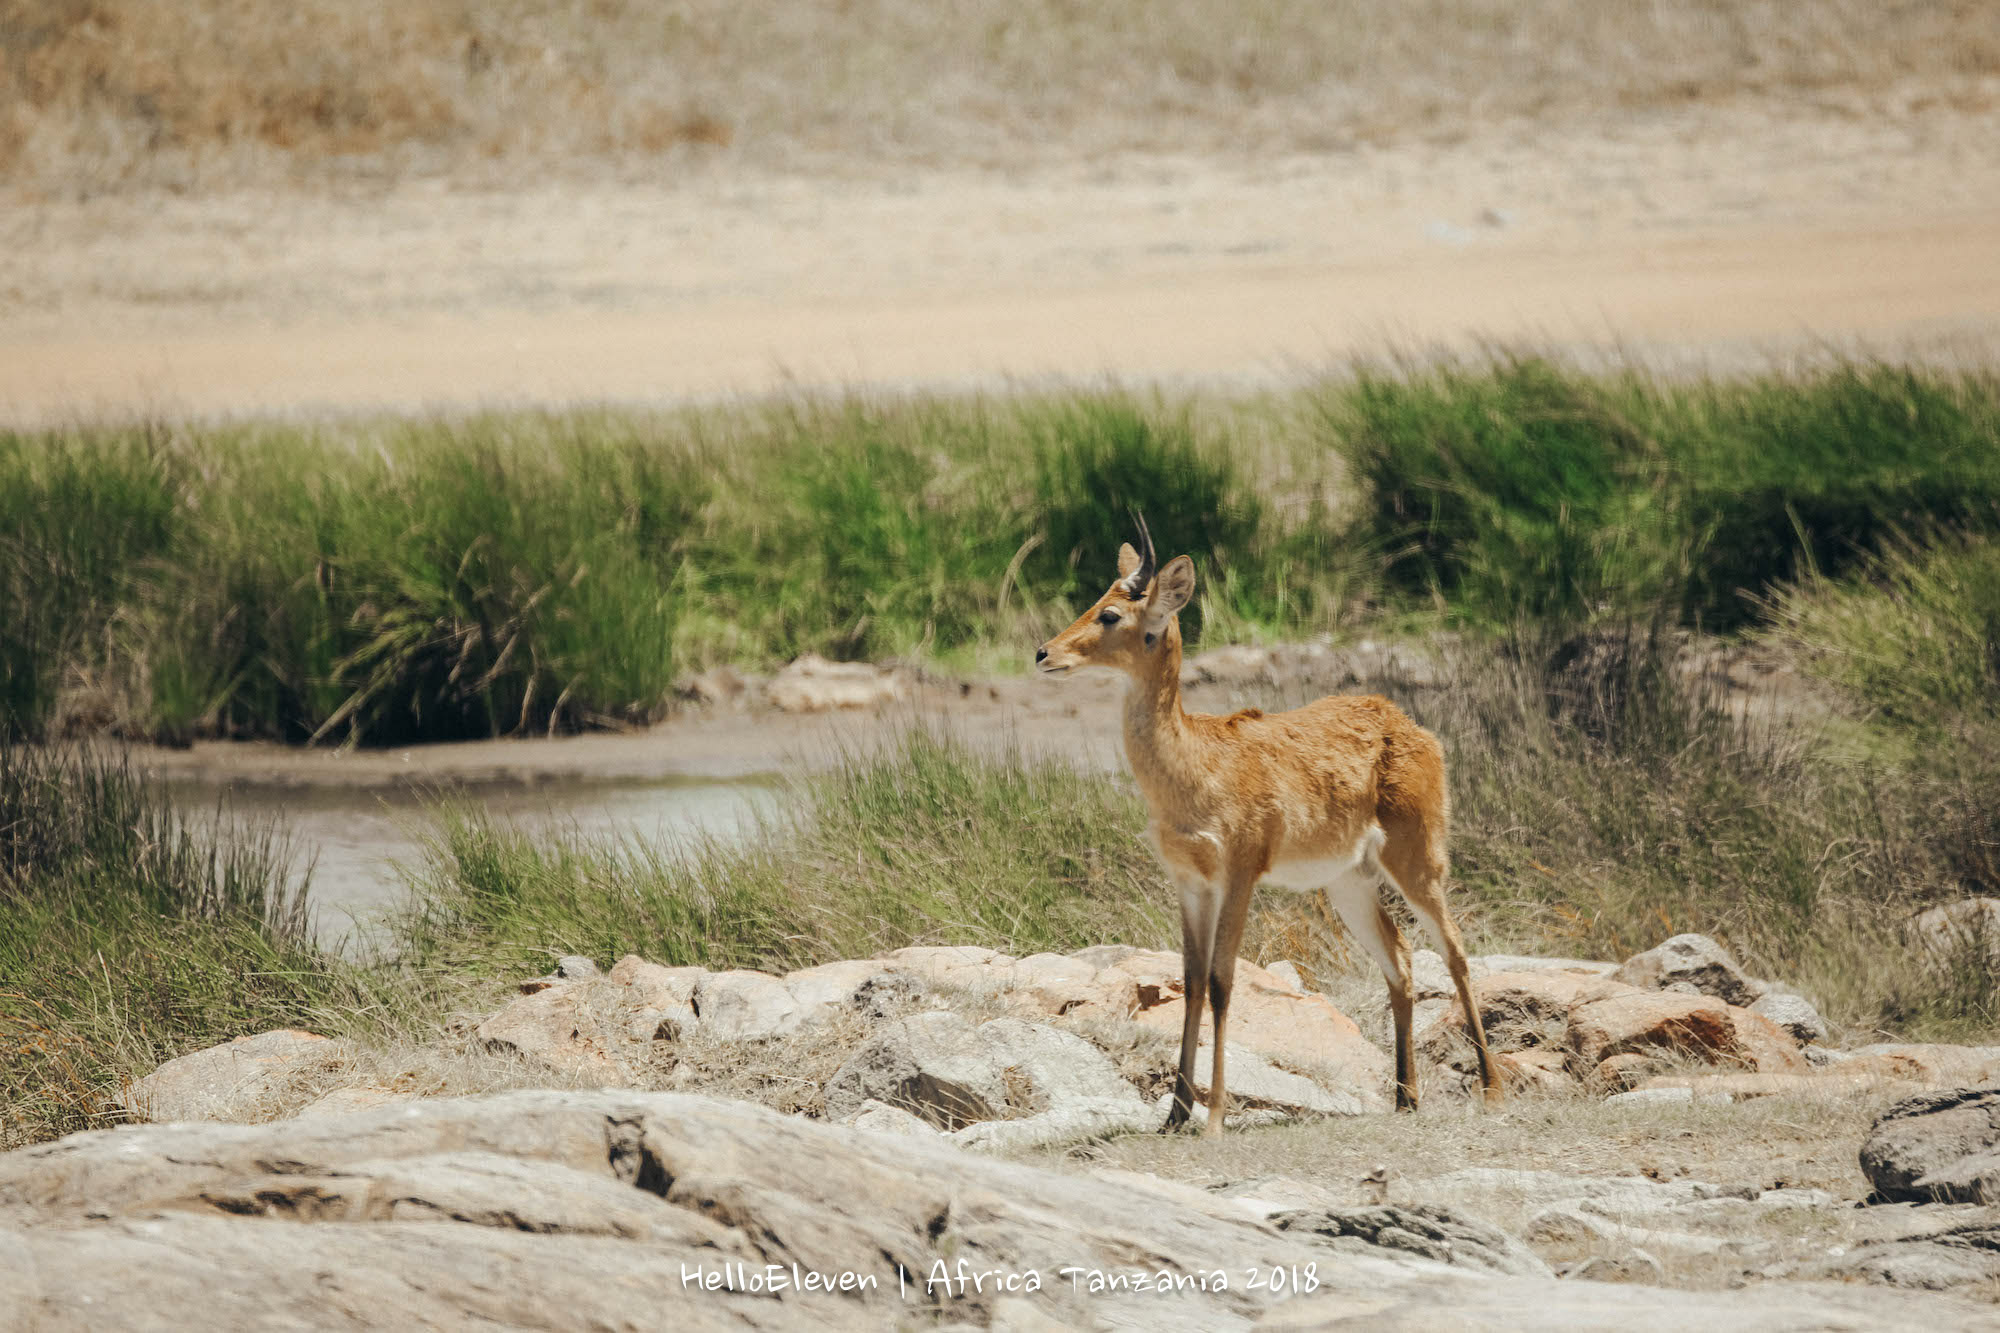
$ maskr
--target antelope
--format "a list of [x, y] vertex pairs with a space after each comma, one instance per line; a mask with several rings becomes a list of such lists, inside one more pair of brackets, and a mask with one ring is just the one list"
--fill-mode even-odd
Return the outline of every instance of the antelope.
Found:
[[1195, 592], [1194, 566], [1185, 554], [1157, 568], [1152, 539], [1139, 519], [1143, 552], [1121, 545], [1117, 578], [1095, 604], [1036, 652], [1037, 673], [1060, 678], [1087, 667], [1115, 669], [1129, 677], [1123, 728], [1127, 759], [1152, 815], [1147, 837], [1180, 895], [1185, 1013], [1173, 1104], [1161, 1132], [1177, 1131], [1192, 1115], [1198, 1039], [1204, 999], [1212, 1010], [1213, 1060], [1207, 1105], [1207, 1134], [1220, 1134], [1224, 1120], [1226, 1028], [1238, 950], [1254, 889], [1261, 880], [1295, 891], [1318, 890], [1385, 975], [1395, 1027], [1396, 1108], [1414, 1111], [1418, 1101], [1411, 1030], [1413, 998], [1410, 948], [1377, 888], [1393, 885], [1441, 947], [1474, 1039], [1485, 1099], [1497, 1103], [1502, 1093], [1473, 994], [1463, 945], [1446, 903], [1448, 805], [1442, 746], [1384, 696], [1331, 695], [1290, 711], [1268, 714], [1251, 707], [1223, 717], [1185, 712], [1180, 691], [1182, 640], [1176, 616]]

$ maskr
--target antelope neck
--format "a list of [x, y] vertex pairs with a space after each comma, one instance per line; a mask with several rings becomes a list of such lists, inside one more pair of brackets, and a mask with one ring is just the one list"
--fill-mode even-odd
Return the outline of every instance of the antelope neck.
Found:
[[1135, 771], [1158, 771], [1162, 760], [1175, 760], [1187, 741], [1186, 714], [1181, 704], [1180, 679], [1182, 644], [1177, 623], [1170, 622], [1159, 645], [1147, 654], [1144, 667], [1131, 675], [1126, 701], [1124, 729], [1127, 752]]

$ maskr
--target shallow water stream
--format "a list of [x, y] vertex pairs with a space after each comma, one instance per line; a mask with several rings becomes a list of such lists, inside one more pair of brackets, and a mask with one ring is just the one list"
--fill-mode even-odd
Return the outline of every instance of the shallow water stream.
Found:
[[422, 864], [425, 837], [436, 827], [431, 813], [441, 802], [481, 807], [500, 825], [528, 831], [569, 832], [637, 840], [668, 849], [702, 838], [739, 839], [782, 806], [785, 792], [775, 777], [724, 781], [561, 778], [532, 782], [456, 783], [446, 787], [378, 786], [183, 780], [169, 782], [169, 790], [180, 807], [200, 819], [220, 814], [240, 827], [253, 828], [276, 821], [294, 842], [300, 871], [312, 861], [310, 899], [315, 931], [323, 943], [353, 948], [373, 935], [386, 911], [401, 902], [405, 887], [396, 867]]

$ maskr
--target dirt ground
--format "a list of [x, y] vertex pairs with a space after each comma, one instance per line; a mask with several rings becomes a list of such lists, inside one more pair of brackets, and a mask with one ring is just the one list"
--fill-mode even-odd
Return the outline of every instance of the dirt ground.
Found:
[[742, 165], [681, 166], [675, 179], [529, 182], [507, 192], [428, 181], [343, 190], [15, 198], [0, 202], [0, 422], [35, 424], [141, 413], [216, 415], [690, 399], [814, 387], [998, 385], [1051, 377], [1255, 384], [1286, 381], [1354, 355], [1507, 341], [1722, 369], [1838, 347], [1990, 361], [2000, 309], [2000, 129], [1993, 114], [1910, 100], [1898, 110], [1800, 98], [1611, 113], [1595, 128], [1525, 128], [1273, 159], [1125, 157], [1008, 173], [866, 167], [789, 177]]

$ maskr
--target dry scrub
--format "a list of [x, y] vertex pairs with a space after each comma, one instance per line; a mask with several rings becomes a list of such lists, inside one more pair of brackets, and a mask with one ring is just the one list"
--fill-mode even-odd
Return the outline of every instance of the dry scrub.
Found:
[[761, 6], [703, 1], [666, 7], [629, 0], [472, 6], [445, 0], [310, 0], [282, 6], [239, 0], [0, 0], [0, 180], [91, 191], [133, 183], [201, 186], [360, 174], [446, 173], [512, 181], [526, 164], [608, 166], [647, 174], [713, 151], [772, 165], [967, 163], [1008, 167], [1128, 151], [1224, 153], [1232, 157], [1333, 150], [1414, 137], [1452, 137], [1509, 118], [1595, 119], [1609, 112], [1763, 96], [1867, 115], [1991, 107], [2000, 70], [2000, 34], [1983, 4], [1824, 0], [1809, 7], [1743, 0], [1677, 0], [1581, 7], [1554, 0], [1224, 4], [1190, 0], [1159, 5], [971, 2], [939, 7], [889, 0]]

